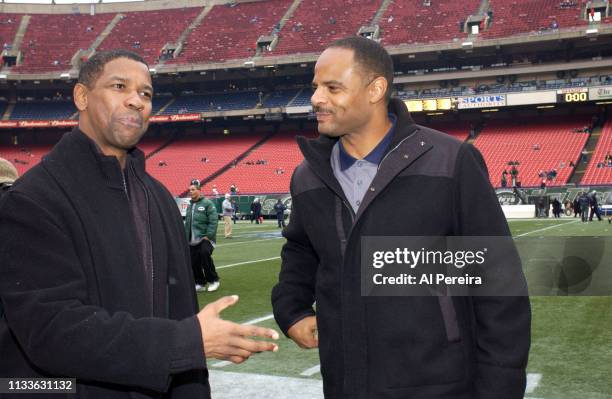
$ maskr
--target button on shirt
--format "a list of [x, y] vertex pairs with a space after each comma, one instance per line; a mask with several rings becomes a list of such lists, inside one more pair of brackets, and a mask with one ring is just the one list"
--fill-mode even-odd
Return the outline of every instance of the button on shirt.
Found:
[[356, 214], [365, 194], [374, 179], [379, 165], [387, 151], [393, 137], [397, 119], [394, 114], [389, 114], [389, 118], [392, 122], [392, 126], [381, 141], [364, 159], [356, 159], [347, 153], [343, 147], [340, 140], [334, 145], [331, 155], [331, 166], [334, 174], [341, 186], [346, 197]]

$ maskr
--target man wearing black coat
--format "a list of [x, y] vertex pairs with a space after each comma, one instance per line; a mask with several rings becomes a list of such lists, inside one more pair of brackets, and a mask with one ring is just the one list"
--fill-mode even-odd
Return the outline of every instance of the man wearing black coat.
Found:
[[[253, 353], [277, 348], [273, 343], [246, 339], [253, 335], [274, 338], [277, 334], [271, 330], [235, 324], [220, 319], [219, 312], [237, 302], [237, 297], [224, 297], [198, 312], [188, 248], [177, 206], [169, 192], [146, 172], [144, 156], [135, 146], [147, 129], [152, 106], [153, 89], [147, 65], [139, 55], [123, 50], [96, 53], [82, 67], [73, 94], [79, 114], [79, 127], [66, 134], [46, 157], [19, 180], [0, 202], [0, 293], [4, 314], [0, 321], [0, 377], [41, 378], [63, 377], [76, 379], [76, 398], [126, 399], [163, 398], [210, 398], [205, 357], [212, 357], [241, 363]], [[2, 398], [24, 396], [0, 394]]]
[[458, 141], [448, 135], [414, 124], [403, 101], [391, 98], [393, 67], [389, 54], [376, 42], [357, 36], [333, 42], [319, 57], [314, 72], [312, 102], [321, 136], [314, 140], [297, 139], [305, 159], [294, 172], [291, 183], [292, 217], [283, 234], [287, 241], [281, 252], [282, 263], [278, 283], [271, 292], [275, 318], [282, 331], [301, 348], [319, 348], [325, 398], [378, 399], [523, 399], [526, 383], [526, 367], [530, 342], [530, 309], [520, 262], [512, 258], [502, 263], [508, 273], [524, 284], [516, 296], [496, 297], [362, 296], [361, 241], [365, 236], [509, 236], [510, 232], [493, 189], [482, 156], [472, 145]]

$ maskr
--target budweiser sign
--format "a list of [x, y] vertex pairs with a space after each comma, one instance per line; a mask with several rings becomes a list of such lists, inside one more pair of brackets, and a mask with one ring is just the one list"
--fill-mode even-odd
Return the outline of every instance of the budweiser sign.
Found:
[[[31, 120], [11, 121], [13, 120], [4, 121], [0, 120], [0, 128], [10, 129], [11, 128], [41, 128], [58, 127], [56, 128], [73, 127], [78, 126], [78, 120]], [[175, 115], [164, 115], [154, 116], [150, 118], [150, 122], [155, 123], [180, 122], [193, 121], [200, 121], [201, 117], [200, 114], [177, 114]]]
[[201, 119], [200, 114], [176, 114], [174, 115], [162, 115], [154, 116], [150, 118], [150, 122], [155, 123], [177, 122], [192, 121], [200, 121]]

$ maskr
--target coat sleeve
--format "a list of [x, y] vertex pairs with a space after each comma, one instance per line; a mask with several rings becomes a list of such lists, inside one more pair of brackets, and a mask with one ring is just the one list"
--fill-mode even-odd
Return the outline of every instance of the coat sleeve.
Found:
[[[526, 368], [530, 344], [531, 309], [520, 260], [514, 248], [510, 248], [511, 257], [503, 261], [503, 268], [511, 268], [510, 272], [525, 288], [522, 296], [480, 296], [472, 298], [476, 334], [476, 377], [474, 398], [523, 399], [526, 382]], [[455, 207], [457, 235], [468, 236], [511, 236], [506, 220], [490, 182], [486, 165], [480, 153], [471, 144], [463, 144], [459, 152], [455, 172]]]
[[314, 315], [313, 305], [315, 301], [315, 291], [316, 275], [319, 259], [312, 246], [304, 228], [302, 216], [300, 212], [299, 199], [293, 196], [291, 217], [288, 225], [283, 231], [283, 235], [286, 241], [281, 251], [281, 270], [279, 274], [279, 281], [272, 291], [272, 303], [274, 316], [281, 330], [286, 334], [289, 328], [298, 321], [308, 316]]
[[179, 321], [152, 317], [135, 319], [130, 313], [119, 311], [111, 313], [103, 308], [92, 304], [91, 291], [73, 240], [60, 220], [47, 209], [22, 193], [11, 192], [0, 204], [0, 293], [8, 325], [25, 355], [32, 364], [48, 375], [66, 376], [84, 380], [138, 387], [161, 392], [166, 391], [172, 382], [172, 376], [186, 371], [206, 368], [200, 327], [196, 317], [192, 316]]

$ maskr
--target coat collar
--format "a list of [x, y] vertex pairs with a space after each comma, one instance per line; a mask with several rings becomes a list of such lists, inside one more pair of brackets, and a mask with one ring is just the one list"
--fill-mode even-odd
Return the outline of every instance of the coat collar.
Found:
[[[69, 166], [68, 170], [72, 170], [82, 184], [100, 184], [100, 182], [86, 181], [80, 180], [90, 180], [96, 175], [103, 180], [103, 184], [111, 188], [116, 189], [124, 190], [122, 171], [118, 159], [113, 156], [108, 156], [103, 154], [95, 142], [91, 139], [77, 127], [70, 132], [65, 134], [59, 142], [49, 154], [44, 158], [48, 162], [53, 162], [57, 161]], [[143, 178], [145, 174], [145, 162], [144, 153], [135, 147], [128, 152], [126, 160], [126, 167], [131, 167], [137, 176]]]
[[[392, 173], [398, 173], [402, 169], [406, 167], [425, 151], [429, 149], [431, 145], [421, 145], [423, 134], [419, 130], [402, 100], [394, 98], [389, 103], [388, 112], [397, 115], [397, 121], [392, 138], [379, 167], [386, 167], [393, 162]], [[333, 173], [330, 162], [331, 153], [334, 146], [339, 139], [321, 135], [315, 139], [307, 139], [301, 135], [296, 138], [301, 151], [309, 165], [318, 176], [341, 198], [346, 199], [342, 189]], [[399, 158], [391, 155], [398, 148], [404, 150]], [[389, 182], [391, 173], [385, 173], [384, 184]], [[410, 153], [408, 157], [404, 157], [406, 150]], [[364, 208], [366, 206], [360, 206], [360, 210]]]

